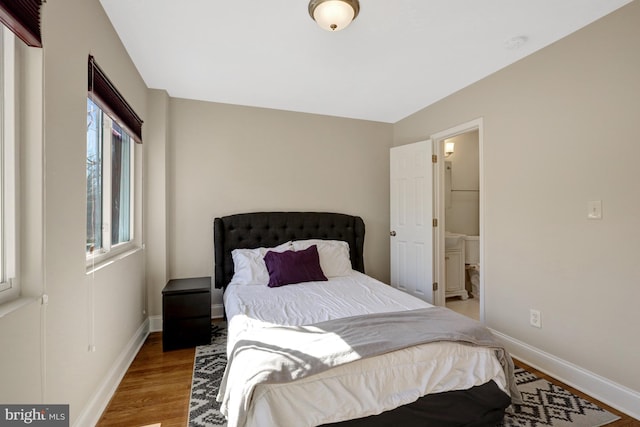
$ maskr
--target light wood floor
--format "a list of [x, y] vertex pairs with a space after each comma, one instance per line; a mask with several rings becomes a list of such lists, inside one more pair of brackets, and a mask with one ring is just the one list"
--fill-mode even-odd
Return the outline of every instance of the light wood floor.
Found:
[[[122, 427], [139, 427], [143, 426], [166, 427], [186, 427], [187, 423], [192, 373], [195, 349], [178, 350], [162, 353], [162, 333], [151, 333], [133, 362], [97, 425], [99, 427], [115, 426]], [[561, 386], [586, 399], [594, 402], [620, 416], [621, 420], [608, 425], [606, 427], [640, 427], [640, 422], [611, 408], [560, 382], [516, 360], [516, 365], [526, 368], [537, 375]]]
[[162, 427], [178, 426], [183, 427], [187, 426], [189, 400], [195, 352], [194, 348], [178, 350], [167, 352], [162, 352], [162, 334], [158, 332], [150, 334], [136, 357], [132, 363], [102, 416], [97, 426], [139, 427], [161, 423]]

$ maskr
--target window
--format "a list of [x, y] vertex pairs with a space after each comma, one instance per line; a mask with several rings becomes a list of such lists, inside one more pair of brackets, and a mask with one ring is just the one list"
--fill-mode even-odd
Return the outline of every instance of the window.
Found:
[[0, 24], [0, 152], [0, 302], [5, 302], [20, 296], [20, 291], [16, 277], [17, 262], [16, 243], [16, 220], [17, 216], [16, 169], [17, 162], [16, 153], [16, 101], [15, 40], [12, 32]]
[[86, 248], [87, 258], [93, 258], [108, 253], [124, 245], [132, 240], [133, 234], [133, 169], [134, 145], [131, 136], [91, 99], [87, 98], [87, 163], [86, 167], [87, 189], [87, 229]]
[[87, 260], [93, 264], [112, 254], [117, 254], [131, 247], [136, 241], [133, 227], [135, 215], [134, 209], [135, 167], [134, 155], [136, 143], [142, 144], [142, 121], [98, 65], [92, 55], [88, 59], [87, 138], [86, 165], [87, 195], [86, 216], [87, 220], [86, 249]]
[[0, 0], [0, 317], [16, 309], [39, 292], [43, 277], [42, 247], [44, 238], [39, 227], [43, 224], [42, 209], [43, 203], [42, 182], [43, 161], [42, 130], [42, 98], [42, 43], [39, 23], [42, 0]]

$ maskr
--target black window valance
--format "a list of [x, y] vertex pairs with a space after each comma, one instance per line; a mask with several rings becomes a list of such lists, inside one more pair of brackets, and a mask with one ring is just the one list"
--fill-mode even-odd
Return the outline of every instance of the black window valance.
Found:
[[101, 108], [104, 111], [121, 126], [126, 128], [137, 143], [142, 143], [142, 124], [143, 122], [105, 74], [101, 68], [97, 65], [93, 56], [89, 55], [88, 64], [88, 90], [93, 99]]
[[43, 0], [0, 0], [0, 21], [17, 35], [22, 40], [29, 46], [38, 47], [42, 47], [42, 43], [40, 27], [40, 10]]

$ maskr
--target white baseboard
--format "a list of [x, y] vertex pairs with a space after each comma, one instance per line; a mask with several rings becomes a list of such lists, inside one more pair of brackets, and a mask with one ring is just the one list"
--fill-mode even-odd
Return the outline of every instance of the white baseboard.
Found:
[[555, 378], [636, 419], [640, 419], [640, 392], [633, 390], [557, 357], [497, 331], [491, 330], [504, 344], [513, 357]]
[[154, 316], [150, 316], [149, 318], [150, 326], [149, 331], [152, 332], [160, 332], [163, 330], [162, 319], [162, 315], [158, 315]]
[[95, 426], [98, 422], [103, 412], [135, 357], [144, 343], [149, 332], [149, 321], [147, 318], [138, 329], [115, 361], [100, 385], [80, 414], [73, 425], [75, 427]]
[[223, 318], [224, 318], [224, 308], [223, 304], [212, 304], [211, 307], [211, 315], [212, 319]]

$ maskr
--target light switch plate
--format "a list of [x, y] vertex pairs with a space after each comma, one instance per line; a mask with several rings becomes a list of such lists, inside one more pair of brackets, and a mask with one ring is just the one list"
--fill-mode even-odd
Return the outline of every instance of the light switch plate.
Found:
[[598, 219], [596, 220], [602, 219], [602, 202], [601, 200], [597, 200], [595, 201], [589, 201], [588, 204], [588, 211], [587, 218], [590, 219]]

